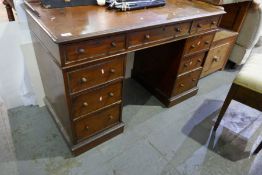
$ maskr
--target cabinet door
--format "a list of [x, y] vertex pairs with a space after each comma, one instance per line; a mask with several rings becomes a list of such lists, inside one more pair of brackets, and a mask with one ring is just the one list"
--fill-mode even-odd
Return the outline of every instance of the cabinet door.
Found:
[[205, 76], [218, 70], [223, 68], [224, 65], [227, 60], [229, 51], [231, 50], [231, 46], [232, 44], [231, 42], [227, 42], [214, 48], [211, 48], [209, 51], [207, 56], [203, 67], [203, 71], [201, 77]]

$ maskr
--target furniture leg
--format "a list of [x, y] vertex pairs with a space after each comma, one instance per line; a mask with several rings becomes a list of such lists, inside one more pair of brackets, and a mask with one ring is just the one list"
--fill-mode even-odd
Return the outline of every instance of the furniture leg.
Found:
[[5, 0], [3, 2], [3, 3], [5, 6], [7, 13], [9, 21], [15, 21], [14, 15], [12, 10], [12, 6]]
[[213, 130], [216, 131], [226, 111], [231, 102], [231, 101], [234, 97], [235, 94], [237, 90], [237, 85], [233, 84], [232, 85], [228, 94], [225, 100], [220, 112], [217, 120], [214, 126]]
[[254, 152], [254, 154], [260, 153], [259, 152], [262, 148], [262, 142], [261, 142]]

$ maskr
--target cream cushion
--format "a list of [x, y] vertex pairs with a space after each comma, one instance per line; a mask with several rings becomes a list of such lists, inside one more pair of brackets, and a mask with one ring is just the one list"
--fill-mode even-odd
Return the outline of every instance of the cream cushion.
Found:
[[262, 54], [254, 54], [249, 58], [247, 62], [243, 67], [237, 76], [234, 81], [234, 83], [252, 90], [259, 93], [262, 93]]
[[238, 37], [236, 42], [231, 53], [229, 60], [237, 64], [238, 65], [244, 64], [248, 59], [253, 48], [259, 39], [261, 35], [262, 27], [262, 6], [261, 4], [262, 0], [257, 0], [255, 1], [254, 2], [254, 7], [249, 9], [246, 17], [244, 21]]

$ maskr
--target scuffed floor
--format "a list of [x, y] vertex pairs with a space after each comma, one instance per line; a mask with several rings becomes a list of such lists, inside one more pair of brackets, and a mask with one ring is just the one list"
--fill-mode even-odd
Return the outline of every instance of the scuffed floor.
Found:
[[72, 157], [63, 139], [45, 108], [31, 107], [22, 107], [9, 110], [9, 118], [1, 117], [0, 134], [0, 175], [44, 175], [48, 174], [53, 175], [262, 175], [262, 152], [255, 156], [250, 155], [256, 144], [258, 144], [262, 129], [260, 125], [262, 117], [261, 113], [237, 103], [233, 103], [227, 113], [230, 117], [249, 116], [254, 122], [246, 125], [242, 129], [234, 128], [234, 123], [227, 124], [226, 120], [215, 136], [211, 134], [213, 120], [217, 115], [236, 73], [227, 71], [223, 71], [211, 75], [201, 80], [199, 84], [200, 89], [198, 95], [178, 105], [168, 109], [163, 107], [161, 103], [138, 84], [131, 80], [125, 81], [125, 104], [123, 112], [123, 119], [126, 125], [124, 133], [109, 141], [77, 157]]

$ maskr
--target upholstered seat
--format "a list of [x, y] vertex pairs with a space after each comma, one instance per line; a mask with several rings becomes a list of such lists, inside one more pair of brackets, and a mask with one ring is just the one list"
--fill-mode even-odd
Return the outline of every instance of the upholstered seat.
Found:
[[240, 32], [236, 42], [231, 53], [229, 60], [237, 64], [237, 65], [241, 65], [245, 63], [249, 58], [251, 54], [251, 51], [258, 41], [261, 35], [262, 27], [262, 7], [261, 0], [254, 0], [253, 3], [252, 7], [248, 10], [248, 13], [243, 23], [242, 28]]
[[234, 83], [252, 90], [254, 91], [262, 94], [262, 54], [257, 54], [250, 57], [250, 58], [241, 70], [234, 81]]

